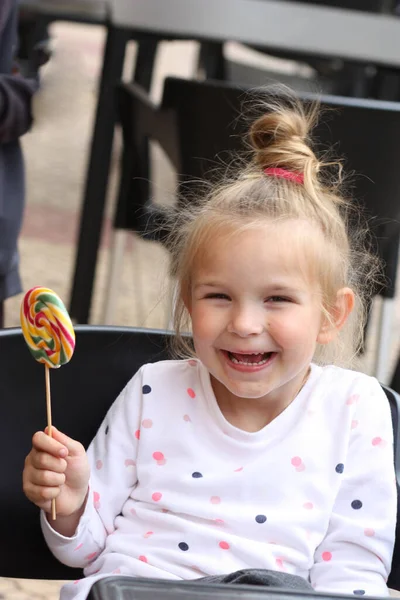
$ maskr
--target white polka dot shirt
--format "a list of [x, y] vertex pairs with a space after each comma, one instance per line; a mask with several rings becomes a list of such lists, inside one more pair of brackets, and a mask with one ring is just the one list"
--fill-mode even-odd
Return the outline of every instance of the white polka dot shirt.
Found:
[[330, 366], [323, 368], [313, 365], [306, 385], [287, 409], [259, 432], [249, 433], [234, 427], [222, 415], [214, 395], [207, 370], [198, 360], [162, 362], [146, 365], [133, 377], [109, 411], [88, 451], [91, 468], [90, 495], [75, 536], [67, 538], [56, 533], [42, 514], [42, 528], [49, 547], [59, 560], [71, 566], [85, 567], [86, 580], [66, 585], [61, 598], [84, 599], [94, 579], [110, 574], [182, 580], [229, 573], [246, 568], [272, 569], [298, 575], [310, 581], [315, 590], [356, 595], [387, 595], [386, 579], [390, 571], [396, 520], [396, 491], [393, 458], [391, 416], [386, 396], [375, 379], [359, 373]]

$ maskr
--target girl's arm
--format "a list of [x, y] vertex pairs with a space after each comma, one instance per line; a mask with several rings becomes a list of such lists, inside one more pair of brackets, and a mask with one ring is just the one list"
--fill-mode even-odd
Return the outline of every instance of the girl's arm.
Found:
[[137, 483], [136, 468], [136, 457], [139, 442], [135, 433], [140, 426], [142, 407], [142, 368], [127, 385], [110, 409], [87, 452], [91, 469], [89, 488], [86, 504], [76, 529], [71, 537], [62, 535], [53, 529], [45, 514], [42, 511], [41, 520], [43, 533], [49, 547], [58, 560], [72, 567], [84, 567], [91, 563], [104, 549], [107, 536], [113, 532], [115, 518], [121, 513], [123, 506]]
[[335, 501], [328, 529], [325, 537], [315, 554], [315, 561], [310, 573], [311, 582], [317, 591], [327, 591], [358, 596], [369, 595], [384, 596], [388, 594], [386, 583], [390, 571], [395, 535], [397, 504], [393, 451], [393, 431], [389, 403], [377, 380], [373, 378], [365, 378], [359, 394], [354, 420], [356, 425], [351, 435], [347, 458], [344, 467], [342, 484]]

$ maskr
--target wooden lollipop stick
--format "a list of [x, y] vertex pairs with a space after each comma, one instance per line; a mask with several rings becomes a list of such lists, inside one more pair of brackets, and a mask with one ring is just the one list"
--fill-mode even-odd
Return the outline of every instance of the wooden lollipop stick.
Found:
[[[52, 421], [51, 404], [50, 381], [50, 370], [46, 363], [45, 365], [45, 374], [46, 396], [47, 422], [48, 431], [48, 435], [52, 438]], [[55, 499], [52, 499], [51, 503], [51, 507], [52, 519], [56, 521], [56, 506]]]

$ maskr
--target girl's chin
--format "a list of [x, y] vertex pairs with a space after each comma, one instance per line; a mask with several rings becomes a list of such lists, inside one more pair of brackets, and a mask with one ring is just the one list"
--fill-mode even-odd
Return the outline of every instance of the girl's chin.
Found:
[[258, 400], [268, 395], [271, 391], [270, 386], [260, 386], [260, 383], [253, 383], [232, 381], [230, 378], [217, 378], [211, 374], [212, 382], [212, 386], [217, 397], [218, 393], [227, 393], [241, 400]]

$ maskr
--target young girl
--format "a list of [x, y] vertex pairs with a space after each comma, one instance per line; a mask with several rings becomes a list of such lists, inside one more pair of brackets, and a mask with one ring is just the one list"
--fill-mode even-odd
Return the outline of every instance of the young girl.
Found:
[[[350, 208], [331, 181], [324, 185], [324, 165], [316, 158], [307, 140], [314, 116], [293, 99], [271, 103], [251, 127], [249, 138], [254, 152], [253, 160], [199, 203], [180, 215], [171, 239], [173, 273], [179, 286], [175, 310], [177, 346], [191, 354], [192, 348], [181, 332], [191, 323], [194, 351], [189, 358], [145, 365], [135, 375], [112, 406], [86, 454], [82, 445], [56, 430], [53, 439], [38, 431], [24, 469], [24, 492], [41, 509], [42, 531], [51, 550], [62, 563], [85, 568], [86, 579], [65, 585], [61, 598], [84, 599], [95, 579], [112, 574], [179, 580], [228, 575], [242, 569], [258, 569], [261, 579], [270, 571], [299, 577], [319, 592], [386, 596], [395, 534], [396, 494], [389, 404], [376, 378], [332, 365], [352, 358], [359, 345], [375, 264], [361, 244], [361, 231], [350, 231]], [[51, 498], [57, 498], [57, 521], [50, 520]]]

